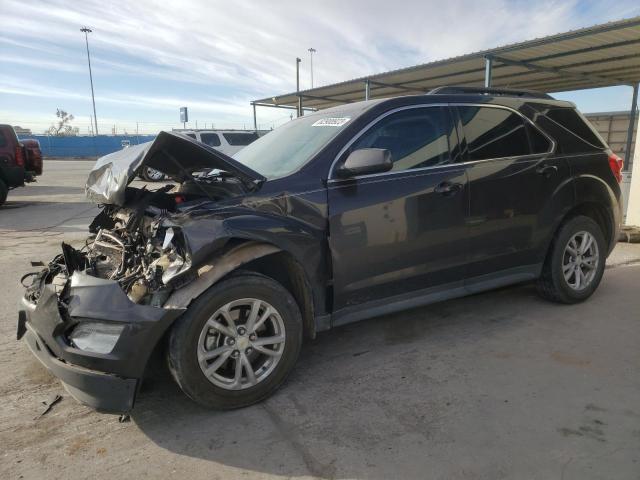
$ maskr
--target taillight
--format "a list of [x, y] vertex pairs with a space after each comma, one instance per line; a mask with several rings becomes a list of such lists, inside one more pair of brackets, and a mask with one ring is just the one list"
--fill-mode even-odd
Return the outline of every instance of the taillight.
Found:
[[622, 177], [621, 173], [623, 168], [623, 161], [620, 157], [611, 152], [608, 158], [610, 167], [618, 183], [622, 182]]
[[17, 147], [16, 145], [15, 156], [15, 162], [17, 166], [19, 166], [24, 167], [25, 163], [25, 161], [23, 149], [22, 145], [18, 145]]

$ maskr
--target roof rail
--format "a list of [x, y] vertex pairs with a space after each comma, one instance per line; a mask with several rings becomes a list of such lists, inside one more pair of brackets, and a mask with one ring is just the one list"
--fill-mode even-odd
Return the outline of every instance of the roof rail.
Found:
[[501, 88], [461, 86], [442, 86], [433, 89], [427, 93], [432, 94], [486, 94], [486, 95], [527, 97], [547, 99], [554, 99], [553, 97], [545, 93], [528, 90], [521, 90], [505, 88]]

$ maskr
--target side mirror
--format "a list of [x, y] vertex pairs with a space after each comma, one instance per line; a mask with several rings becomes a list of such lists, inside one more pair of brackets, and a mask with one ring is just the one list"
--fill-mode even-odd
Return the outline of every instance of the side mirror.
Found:
[[336, 175], [341, 178], [345, 178], [368, 174], [381, 173], [391, 170], [393, 164], [390, 151], [386, 149], [372, 148], [366, 148], [353, 151], [336, 171]]

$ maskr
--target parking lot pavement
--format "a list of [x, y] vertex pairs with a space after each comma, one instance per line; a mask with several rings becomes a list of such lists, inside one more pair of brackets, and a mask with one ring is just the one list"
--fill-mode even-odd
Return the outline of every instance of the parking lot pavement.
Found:
[[[159, 366], [145, 385], [129, 423], [119, 423], [117, 416], [100, 414], [77, 404], [28, 352], [25, 344], [15, 341], [16, 303], [21, 290], [16, 280], [31, 269], [27, 261], [34, 258], [48, 259], [57, 252], [61, 238], [81, 239], [95, 208], [83, 200], [81, 187], [91, 162], [49, 162], [40, 183], [10, 193], [8, 207], [0, 209], [0, 265], [3, 273], [0, 318], [0, 478], [207, 478], [488, 478], [628, 479], [640, 476], [640, 314], [640, 264], [623, 265], [640, 258], [640, 245], [618, 247], [610, 262], [619, 265], [606, 271], [602, 285], [589, 301], [575, 306], [557, 306], [538, 299], [532, 286], [513, 287], [354, 324], [325, 333], [305, 345], [297, 368], [282, 389], [263, 404], [231, 412], [206, 411], [187, 400]], [[55, 392], [64, 397], [49, 413], [36, 420], [42, 401]]]

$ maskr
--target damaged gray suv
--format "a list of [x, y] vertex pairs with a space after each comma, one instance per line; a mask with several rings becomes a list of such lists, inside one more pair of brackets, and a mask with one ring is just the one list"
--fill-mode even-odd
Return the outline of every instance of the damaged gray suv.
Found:
[[[595, 291], [603, 275], [606, 258], [615, 244], [620, 218], [620, 161], [570, 103], [529, 92], [444, 88], [427, 95], [355, 103], [307, 115], [274, 130], [231, 158], [182, 134], [163, 132], [152, 142], [99, 158], [86, 183], [87, 196], [102, 207], [82, 250], [63, 243], [61, 253], [41, 271], [25, 276], [26, 290], [19, 309], [18, 336], [78, 400], [103, 411], [126, 412], [132, 408], [151, 355], [157, 349], [164, 351], [173, 377], [187, 395], [200, 404], [217, 408], [238, 408], [262, 400], [280, 386], [294, 366], [304, 340], [334, 326], [518, 282], [535, 281], [543, 297], [566, 304], [585, 300]], [[146, 166], [163, 172], [173, 182], [150, 189], [131, 183]]]

